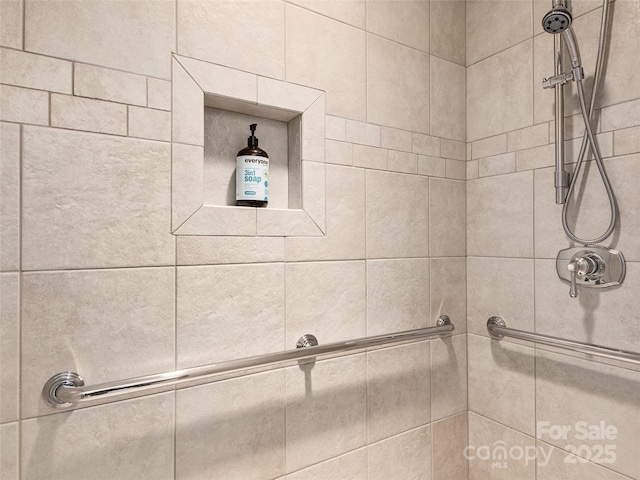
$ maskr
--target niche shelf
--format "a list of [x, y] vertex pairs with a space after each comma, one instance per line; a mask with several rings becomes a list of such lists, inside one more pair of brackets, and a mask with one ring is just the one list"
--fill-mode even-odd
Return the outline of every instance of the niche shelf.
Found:
[[[323, 236], [325, 229], [325, 166], [324, 161], [325, 123], [324, 92], [309, 88], [174, 54], [172, 61], [172, 232], [176, 235], [268, 236]], [[268, 208], [235, 207], [235, 155], [246, 143], [249, 123], [258, 123], [257, 135], [261, 145], [270, 154], [270, 201]], [[270, 137], [273, 141], [274, 152], [266, 139]]]

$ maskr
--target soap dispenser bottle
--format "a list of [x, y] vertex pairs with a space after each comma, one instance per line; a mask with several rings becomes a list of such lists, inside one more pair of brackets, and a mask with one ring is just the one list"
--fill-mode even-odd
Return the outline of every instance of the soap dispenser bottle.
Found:
[[250, 124], [251, 135], [248, 139], [247, 146], [239, 151], [237, 155], [236, 180], [236, 204], [239, 206], [266, 207], [268, 202], [268, 176], [269, 158], [265, 151], [258, 147], [258, 139], [255, 135], [257, 124]]

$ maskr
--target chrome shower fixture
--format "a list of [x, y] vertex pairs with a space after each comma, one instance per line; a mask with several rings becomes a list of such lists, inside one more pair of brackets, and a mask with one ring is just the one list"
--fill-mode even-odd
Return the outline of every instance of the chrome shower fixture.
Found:
[[570, 284], [570, 296], [575, 299], [578, 295], [577, 287], [602, 288], [614, 286], [621, 284], [626, 274], [626, 264], [623, 254], [619, 251], [598, 246], [574, 247], [562, 250], [558, 254], [556, 261], [557, 272], [559, 277]]
[[558, 4], [553, 6], [552, 10], [545, 15], [542, 20], [542, 26], [545, 31], [552, 34], [557, 34], [566, 30], [572, 24], [572, 16], [569, 10], [562, 4]]

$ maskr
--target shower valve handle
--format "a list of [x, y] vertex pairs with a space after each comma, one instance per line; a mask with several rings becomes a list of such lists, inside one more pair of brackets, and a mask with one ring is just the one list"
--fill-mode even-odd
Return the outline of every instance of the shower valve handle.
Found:
[[604, 261], [601, 256], [595, 252], [589, 251], [583, 251], [574, 255], [566, 267], [570, 274], [570, 297], [575, 299], [578, 295], [577, 290], [577, 278], [592, 280], [597, 280], [601, 278], [603, 274], [605, 266]]

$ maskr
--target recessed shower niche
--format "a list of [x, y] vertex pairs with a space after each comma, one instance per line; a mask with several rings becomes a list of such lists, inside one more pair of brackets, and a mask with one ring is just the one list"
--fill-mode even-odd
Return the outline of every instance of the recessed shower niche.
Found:
[[[260, 76], [210, 63], [175, 55], [173, 59], [172, 100], [172, 232], [176, 235], [294, 236], [322, 236], [325, 229], [324, 92], [295, 84]], [[256, 135], [269, 155], [270, 165], [269, 205], [265, 208], [235, 207], [235, 160], [237, 151], [246, 146], [250, 123], [258, 123]]]

